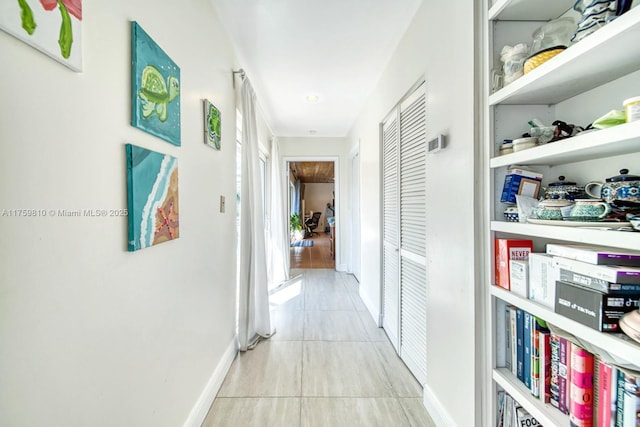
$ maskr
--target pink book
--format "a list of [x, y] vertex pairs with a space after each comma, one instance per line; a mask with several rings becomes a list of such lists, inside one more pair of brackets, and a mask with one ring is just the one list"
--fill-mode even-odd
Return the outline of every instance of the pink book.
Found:
[[593, 427], [593, 392], [594, 358], [592, 354], [572, 343], [570, 354], [571, 359], [570, 390], [570, 399], [569, 412], [571, 425], [578, 427]]
[[611, 425], [611, 409], [612, 387], [612, 367], [601, 359], [598, 363], [600, 364], [599, 375], [599, 402], [597, 418], [598, 426], [605, 426], [607, 427]]

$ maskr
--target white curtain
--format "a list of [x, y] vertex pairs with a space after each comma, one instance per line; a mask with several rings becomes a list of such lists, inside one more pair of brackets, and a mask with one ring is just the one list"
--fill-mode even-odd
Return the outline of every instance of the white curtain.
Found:
[[240, 350], [245, 351], [252, 348], [263, 338], [269, 338], [272, 334], [269, 306], [266, 251], [265, 246], [263, 208], [261, 189], [261, 180], [255, 109], [255, 94], [248, 78], [245, 78], [241, 88], [242, 112], [242, 138], [241, 219], [239, 290], [239, 318], [238, 337]]
[[273, 288], [286, 281], [289, 280], [289, 244], [290, 239], [289, 232], [289, 219], [286, 204], [288, 200], [284, 197], [285, 191], [283, 181], [283, 177], [279, 152], [279, 141], [274, 137], [271, 147], [271, 197], [270, 218], [271, 224], [269, 232], [269, 242], [270, 246], [269, 254], [268, 275], [270, 288]]

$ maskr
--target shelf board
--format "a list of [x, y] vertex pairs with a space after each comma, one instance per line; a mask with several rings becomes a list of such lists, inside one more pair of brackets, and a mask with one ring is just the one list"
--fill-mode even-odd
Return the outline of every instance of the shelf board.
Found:
[[572, 7], [575, 1], [573, 0], [539, 0], [535, 1], [527, 0], [497, 0], [489, 10], [488, 15], [488, 20], [504, 20], [527, 21], [547, 21], [559, 17]]
[[564, 51], [490, 96], [488, 105], [507, 104], [544, 105], [554, 104], [640, 69], [640, 7], [636, 7]]
[[493, 231], [525, 236], [545, 238], [570, 242], [614, 247], [626, 249], [637, 250], [640, 246], [640, 233], [632, 231], [621, 231], [594, 229], [579, 227], [572, 227], [534, 224], [502, 221], [491, 221], [491, 230]]
[[606, 129], [586, 133], [570, 138], [538, 146], [525, 150], [493, 158], [490, 161], [490, 168], [496, 168], [515, 164], [538, 165], [557, 165], [632, 153], [640, 151], [640, 120]]
[[569, 416], [564, 414], [550, 404], [545, 404], [531, 394], [530, 390], [506, 368], [498, 368], [493, 370], [493, 380], [498, 384], [534, 417], [541, 425], [548, 426], [569, 426]]
[[535, 302], [517, 295], [500, 287], [495, 286], [491, 286], [491, 294], [496, 297], [504, 301], [514, 305], [535, 316], [543, 319], [547, 322], [564, 330], [579, 338], [607, 351], [611, 355], [624, 360], [628, 362], [637, 364], [640, 359], [640, 345], [630, 339], [625, 339], [621, 338], [615, 334], [599, 332], [556, 313], [552, 310]]

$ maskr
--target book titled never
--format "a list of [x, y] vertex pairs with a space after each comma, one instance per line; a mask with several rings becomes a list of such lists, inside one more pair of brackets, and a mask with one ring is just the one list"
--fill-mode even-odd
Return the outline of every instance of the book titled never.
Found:
[[555, 244], [548, 243], [546, 251], [548, 254], [584, 262], [591, 264], [598, 265], [635, 266], [640, 267], [640, 252], [606, 247], [583, 245]]

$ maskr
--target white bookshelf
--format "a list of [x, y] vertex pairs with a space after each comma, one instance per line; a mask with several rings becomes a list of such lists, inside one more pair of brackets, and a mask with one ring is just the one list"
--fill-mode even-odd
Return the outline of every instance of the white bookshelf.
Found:
[[[602, 333], [558, 314], [554, 310], [493, 285], [493, 242], [496, 237], [532, 239], [540, 249], [544, 243], [578, 243], [636, 250], [640, 249], [640, 232], [605, 229], [601, 227], [572, 227], [557, 225], [507, 222], [503, 220], [504, 205], [499, 203], [501, 184], [505, 170], [510, 164], [536, 166], [545, 171], [545, 178], [578, 175], [581, 184], [591, 181], [602, 181], [616, 172], [621, 164], [628, 164], [632, 174], [640, 174], [640, 121], [588, 133], [503, 156], [497, 156], [497, 142], [517, 132], [518, 123], [543, 114], [547, 120], [565, 119], [554, 115], [570, 113], [571, 123], [588, 123], [596, 118], [592, 106], [602, 102], [602, 94], [619, 101], [640, 94], [640, 87], [635, 83], [627, 87], [629, 81], [637, 82], [637, 73], [640, 69], [640, 8], [637, 0], [631, 10], [525, 75], [492, 94], [486, 82], [484, 105], [484, 181], [487, 194], [483, 225], [486, 253], [484, 279], [486, 317], [490, 354], [486, 361], [486, 377], [491, 380], [486, 389], [489, 409], [484, 421], [488, 425], [495, 425], [498, 389], [504, 389], [544, 426], [569, 426], [569, 417], [535, 397], [509, 370], [497, 365], [505, 350], [497, 326], [502, 312], [495, 312], [502, 301], [526, 311], [571, 334], [578, 340], [620, 362], [640, 367], [640, 345], [623, 334]], [[515, 42], [514, 38], [531, 34], [532, 21], [544, 22], [565, 15], [576, 0], [487, 0], [485, 38], [486, 77], [496, 65], [494, 56], [502, 48], [492, 43]]]

